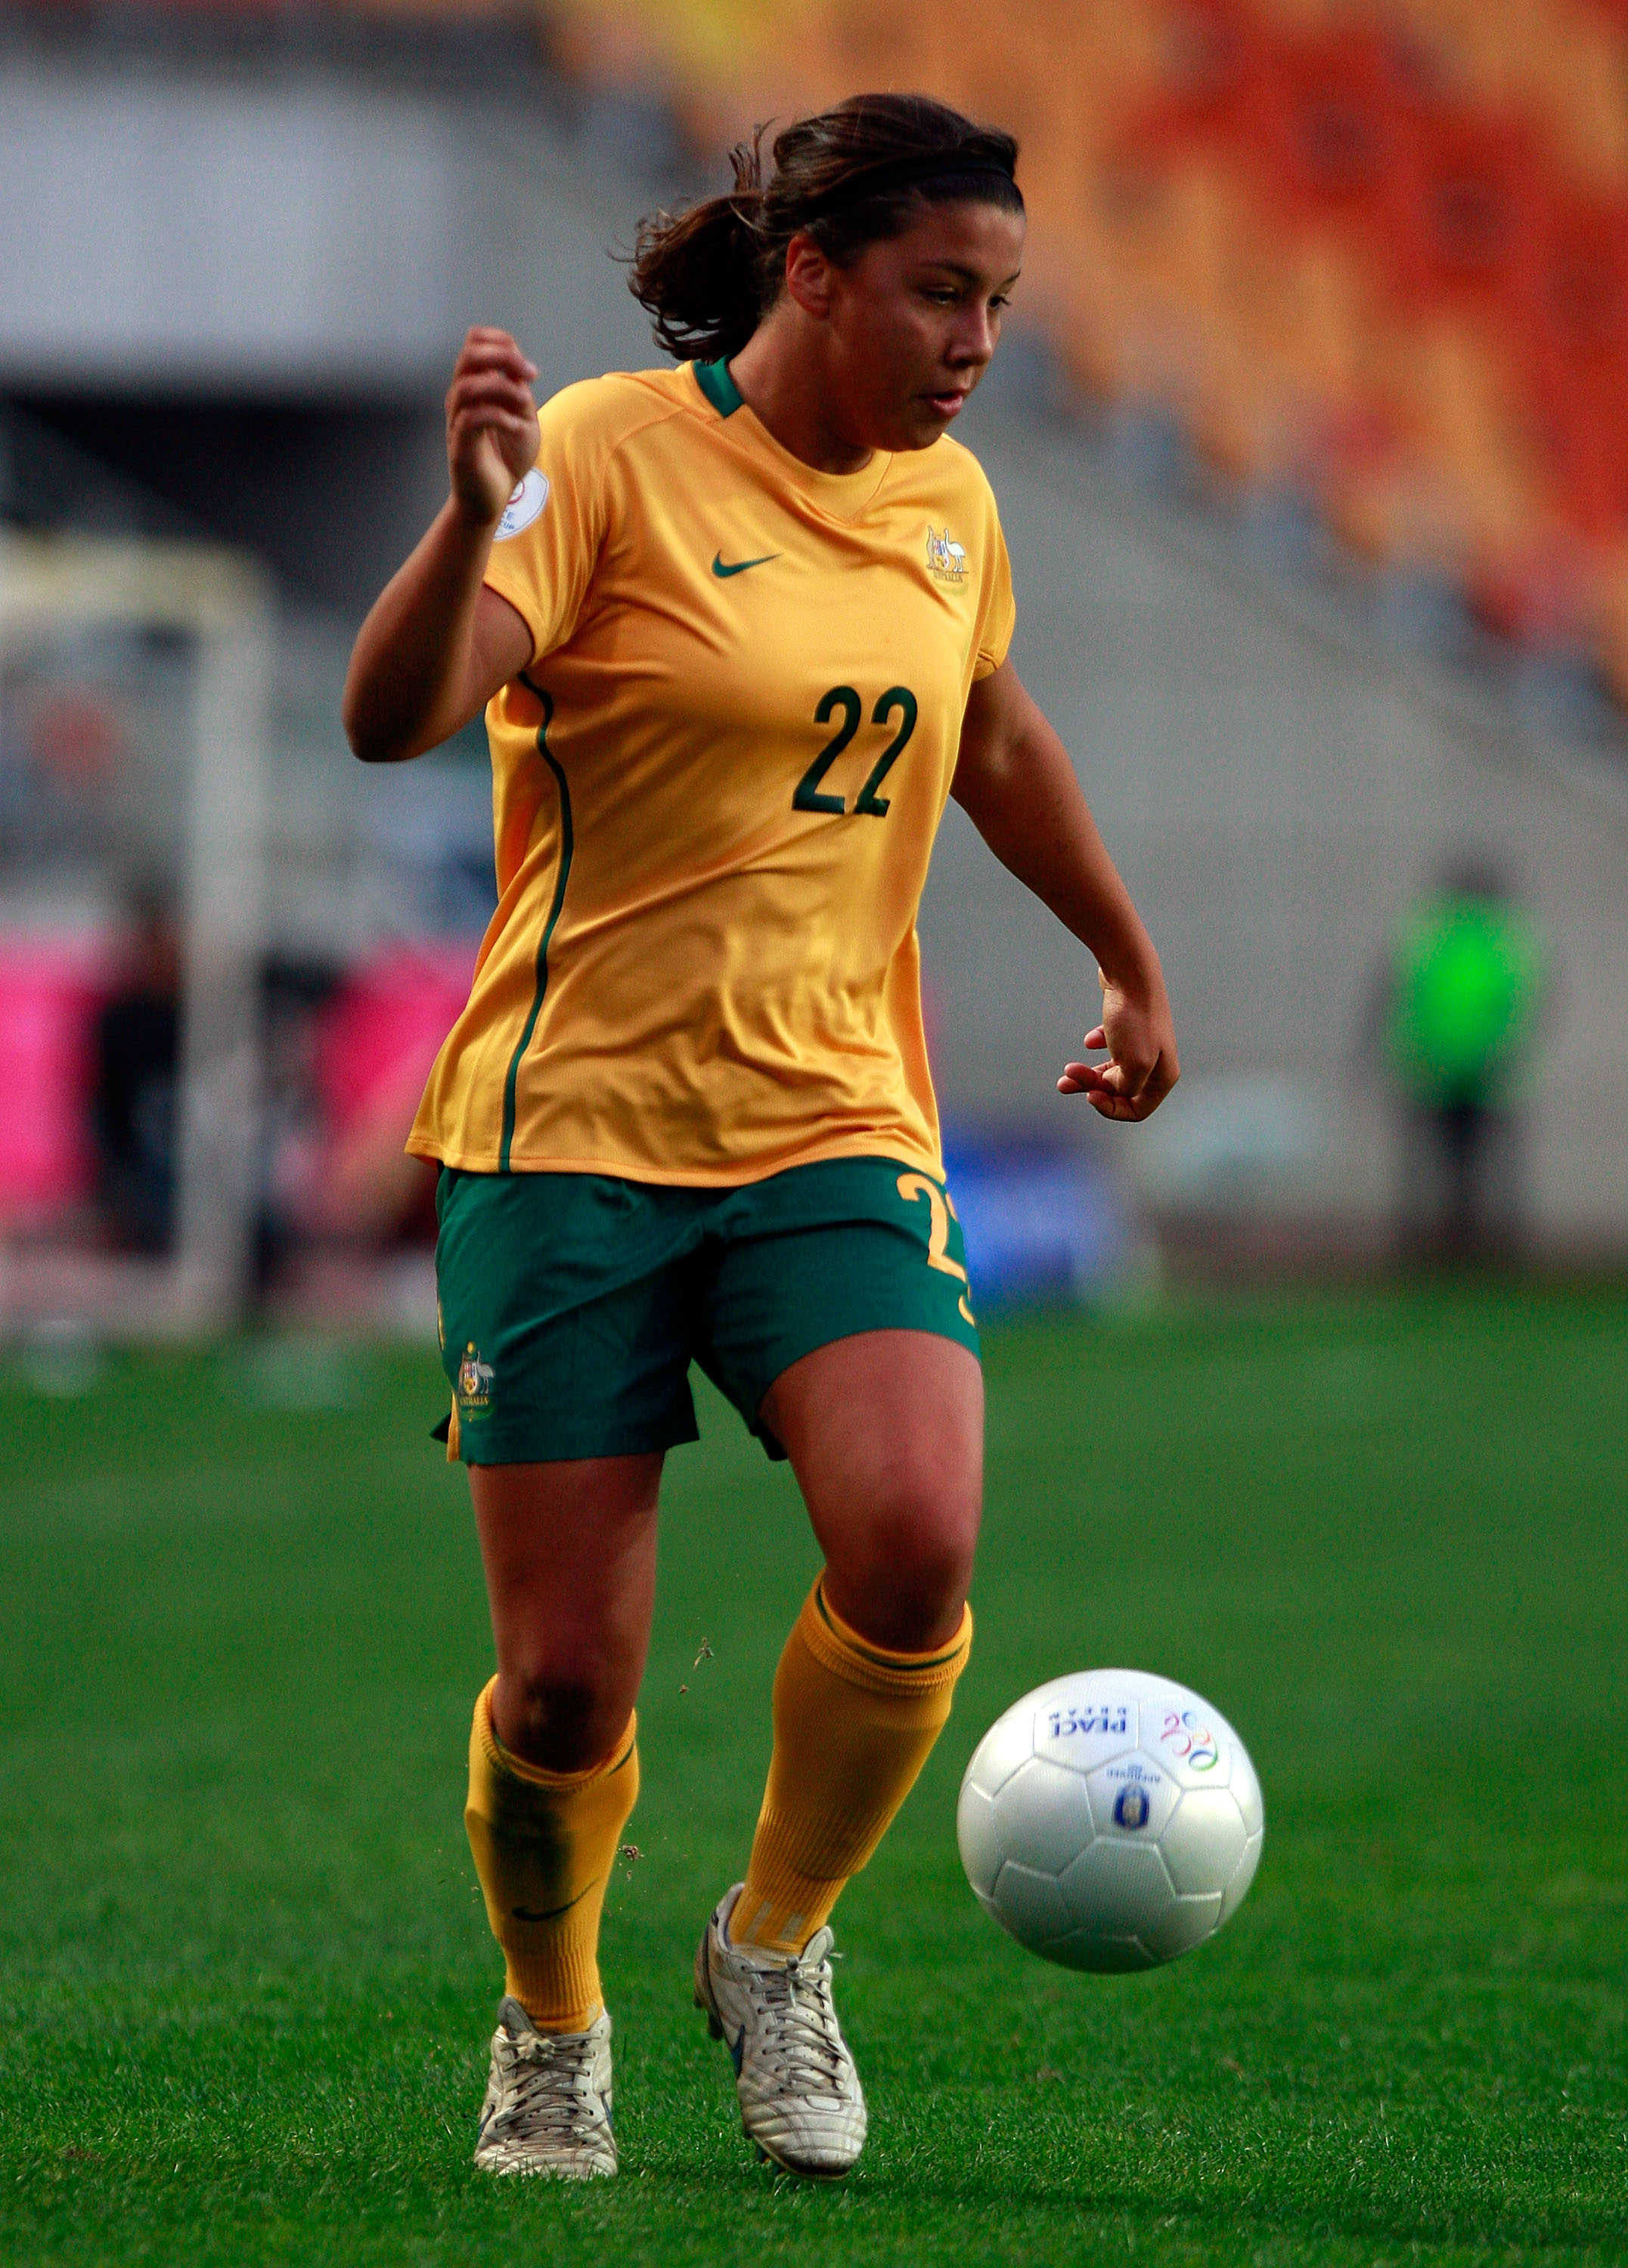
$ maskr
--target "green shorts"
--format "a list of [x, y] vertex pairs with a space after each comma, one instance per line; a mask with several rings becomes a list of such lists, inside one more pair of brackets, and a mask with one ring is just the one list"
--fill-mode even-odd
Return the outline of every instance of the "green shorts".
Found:
[[662, 1450], [698, 1436], [688, 1373], [694, 1360], [733, 1403], [772, 1458], [785, 1454], [758, 1416], [767, 1389], [789, 1366], [822, 1344], [873, 1329], [913, 1329], [950, 1338], [978, 1353], [960, 1226], [943, 1187], [921, 1171], [873, 1158], [807, 1164], [748, 1185], [724, 1189], [664, 1187], [578, 1173], [476, 1174], [446, 1167], [439, 1176], [437, 1263], [443, 1363], [453, 1393], [447, 1454], [475, 1464], [540, 1462]]

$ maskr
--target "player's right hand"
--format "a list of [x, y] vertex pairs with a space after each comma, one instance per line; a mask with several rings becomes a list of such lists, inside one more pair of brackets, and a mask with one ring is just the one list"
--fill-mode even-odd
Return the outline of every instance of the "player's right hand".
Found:
[[512, 335], [499, 328], [475, 327], [468, 332], [446, 401], [448, 461], [453, 497], [461, 514], [476, 526], [497, 524], [516, 486], [534, 464], [539, 445], [537, 415], [530, 385], [538, 373]]
[[1098, 976], [1103, 997], [1102, 1020], [1084, 1036], [1088, 1049], [1107, 1049], [1109, 1059], [1104, 1063], [1069, 1062], [1057, 1085], [1061, 1094], [1084, 1094], [1099, 1116], [1120, 1122], [1140, 1123], [1158, 1108], [1179, 1079], [1173, 1021], [1162, 976], [1155, 960], [1135, 984], [1118, 983], [1099, 968]]

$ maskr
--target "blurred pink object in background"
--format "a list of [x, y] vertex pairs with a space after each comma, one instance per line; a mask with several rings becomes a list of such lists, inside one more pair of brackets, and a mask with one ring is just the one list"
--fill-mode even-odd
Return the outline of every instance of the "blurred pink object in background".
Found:
[[328, 1138], [320, 1176], [319, 1211], [325, 1226], [351, 1234], [382, 1237], [404, 1227], [425, 1182], [425, 1168], [403, 1154], [403, 1146], [424, 1085], [442, 1042], [467, 1002], [476, 947], [468, 940], [392, 943], [349, 974], [320, 1014], [316, 1071]]
[[317, 1072], [328, 1123], [340, 1137], [376, 1108], [381, 1096], [411, 1087], [411, 1100], [402, 1137], [436, 1055], [468, 997], [475, 950], [471, 941], [391, 942], [350, 970], [321, 1013]]
[[90, 1195], [96, 1174], [89, 1112], [95, 1072], [95, 1021], [114, 976], [114, 956], [103, 935], [87, 933], [45, 936], [20, 934], [0, 937], [0, 1223], [15, 1227], [40, 1224]]

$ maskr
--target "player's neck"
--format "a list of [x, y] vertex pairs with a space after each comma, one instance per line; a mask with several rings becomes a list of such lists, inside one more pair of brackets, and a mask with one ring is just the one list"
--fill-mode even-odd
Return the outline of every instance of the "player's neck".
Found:
[[799, 311], [784, 302], [763, 320], [745, 348], [729, 362], [730, 373], [742, 398], [770, 435], [787, 452], [817, 472], [842, 475], [862, 471], [875, 453], [847, 437], [836, 426], [816, 343], [807, 336], [807, 326], [796, 320]]

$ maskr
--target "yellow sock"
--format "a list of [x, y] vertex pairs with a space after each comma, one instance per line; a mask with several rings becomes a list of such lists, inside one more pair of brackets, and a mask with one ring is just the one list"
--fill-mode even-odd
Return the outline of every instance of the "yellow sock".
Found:
[[824, 1600], [822, 1581], [814, 1585], [783, 1652], [773, 1690], [773, 1756], [746, 1881], [731, 1925], [732, 1940], [799, 1953], [828, 1918], [844, 1883], [867, 1862], [909, 1793], [950, 1714], [954, 1688], [969, 1653], [973, 1623], [969, 1607], [954, 1639], [926, 1654], [895, 1653], [870, 1645], [839, 1619]]
[[585, 2030], [602, 2007], [596, 1948], [602, 1906], [622, 1829], [633, 1809], [640, 1786], [634, 1716], [608, 1760], [580, 1772], [558, 1774], [530, 1764], [502, 1748], [490, 1717], [495, 1677], [476, 1702], [472, 1731], [466, 1826], [491, 1927], [506, 1959], [505, 1991], [518, 1999], [541, 2029], [563, 2032]]

